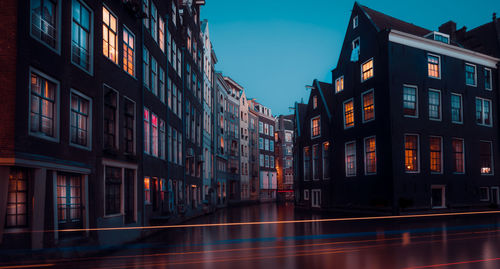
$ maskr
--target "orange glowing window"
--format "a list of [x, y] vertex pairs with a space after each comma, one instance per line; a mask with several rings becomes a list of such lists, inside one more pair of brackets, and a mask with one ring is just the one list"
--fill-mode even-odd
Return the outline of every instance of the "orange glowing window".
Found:
[[431, 137], [429, 138], [430, 150], [430, 168], [431, 172], [437, 173], [441, 173], [442, 171], [442, 138], [440, 137]]
[[352, 99], [347, 101], [344, 104], [344, 128], [349, 128], [354, 126], [354, 112], [353, 101]]
[[365, 139], [365, 170], [366, 174], [373, 174], [377, 172], [377, 168], [376, 166], [377, 162], [376, 157], [376, 141], [375, 137], [370, 137]]
[[338, 78], [337, 78], [335, 82], [335, 85], [336, 93], [343, 91], [344, 87], [344, 77], [342, 76]]
[[144, 180], [144, 200], [146, 204], [150, 204], [151, 202], [151, 188], [150, 179], [149, 177], [145, 177]]
[[118, 53], [117, 22], [117, 18], [105, 7], [103, 7], [103, 54], [112, 61], [118, 65]]
[[373, 69], [373, 59], [371, 59], [364, 63], [363, 63], [361, 67], [362, 71], [362, 82], [367, 80], [373, 77], [374, 76]]
[[135, 76], [135, 36], [129, 31], [125, 28], [123, 30], [123, 69], [128, 73], [133, 76]]
[[313, 109], [316, 109], [318, 104], [317, 100], [317, 96], [315, 96], [317, 95], [313, 96]]
[[362, 97], [363, 105], [363, 120], [364, 122], [372, 120], [375, 118], [374, 109], [374, 94], [373, 90], [372, 90], [362, 95], [364, 96]]
[[439, 56], [429, 55], [427, 56], [428, 60], [428, 76], [434, 78], [440, 78], [440, 60]]
[[405, 171], [408, 172], [417, 172], [419, 171], [418, 154], [418, 135], [405, 135]]
[[488, 141], [481, 141], [480, 144], [480, 154], [481, 174], [484, 174], [489, 175], [493, 174], [493, 169], [492, 165], [493, 161], [492, 156], [492, 142]]
[[320, 117], [318, 115], [318, 117], [311, 119], [311, 136], [313, 137], [317, 137], [321, 135]]
[[453, 158], [454, 168], [453, 172], [458, 173], [464, 173], [464, 142], [462, 139], [454, 138], [452, 140]]

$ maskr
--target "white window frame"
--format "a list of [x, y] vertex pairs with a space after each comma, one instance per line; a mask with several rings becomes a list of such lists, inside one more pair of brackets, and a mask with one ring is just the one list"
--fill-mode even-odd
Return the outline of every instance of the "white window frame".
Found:
[[[357, 141], [353, 140], [345, 143], [344, 152], [345, 173], [345, 176], [348, 177], [355, 177], [357, 174], [357, 154], [356, 142]], [[348, 170], [347, 153], [347, 145], [350, 144], [354, 144], [354, 174], [348, 174]]]
[[[86, 99], [89, 103], [88, 125], [87, 136], [87, 146], [78, 145], [71, 142], [71, 138], [69, 140], [69, 145], [75, 147], [83, 149], [90, 151], [92, 150], [92, 138], [93, 132], [92, 123], [93, 115], [92, 98], [89, 97], [79, 91], [75, 89], [71, 88], [69, 97], [70, 99], [68, 104], [70, 104], [68, 108], [69, 115], [70, 117], [68, 118], [71, 118], [71, 95], [73, 94], [77, 95], [83, 99]], [[71, 137], [71, 124], [68, 124], [68, 129], [70, 136]]]
[[[93, 9], [88, 6], [83, 0], [72, 0], [71, 11], [71, 36], [73, 36], [73, 26], [72, 28], [74, 14], [73, 13], [73, 6], [74, 2], [78, 2], [82, 5], [89, 10], [89, 26], [90, 30], [89, 35], [89, 69], [87, 70], [79, 64], [74, 62], [70, 52], [70, 59], [72, 64], [87, 73], [91, 76], [93, 76], [93, 65], [94, 61], [93, 60], [94, 56], [93, 51], [94, 53], [93, 41], [94, 43], [94, 13]], [[70, 46], [70, 51], [72, 48], [72, 43]]]
[[[132, 61], [133, 67], [133, 74], [131, 74], [126, 70], [123, 69], [125, 67], [122, 59], [122, 70], [129, 75], [135, 79], [136, 77], [137, 72], [136, 63], [136, 38], [134, 33], [124, 24], [123, 23], [122, 35], [122, 44], [123, 44], [129, 48], [130, 48], [130, 45], [127, 40], [127, 44], [126, 42], [125, 44], [123, 36], [124, 32], [127, 32], [127, 35], [132, 36], [134, 42], [133, 46], [134, 46], [132, 50], [133, 50], [133, 57]], [[125, 56], [125, 51], [123, 51], [122, 54], [123, 54], [122, 57]]]
[[469, 84], [467, 83], [467, 79], [465, 76], [465, 84], [468, 86], [477, 87], [477, 66], [474, 64], [469, 63], [465, 63], [465, 67], [464, 69], [465, 75], [467, 74], [466, 71], [466, 66], [472, 66], [474, 69], [474, 84]]
[[355, 46], [354, 46], [357, 40], [359, 44], [359, 48], [358, 50], [360, 54], [360, 39], [359, 35], [358, 37], [354, 39], [351, 43], [352, 47], [352, 49], [355, 49]]
[[[403, 164], [404, 170], [406, 174], [415, 174], [420, 173], [421, 169], [420, 154], [420, 135], [415, 133], [404, 133], [403, 136]], [[405, 166], [405, 157], [406, 159], [405, 152], [406, 148], [405, 137], [408, 136], [416, 136], [417, 138], [417, 165], [418, 169], [415, 171], [408, 171]]]
[[[335, 86], [334, 84], [335, 90], [335, 92], [336, 94], [342, 92], [344, 89], [344, 85], [345, 81], [344, 79], [344, 75], [343, 75], [339, 77], [335, 80]], [[340, 85], [341, 87], [338, 91], [337, 89], [337, 85]], [[341, 86], [340, 83], [340, 82], [342, 82]]]
[[[360, 74], [361, 72], [360, 76], [361, 82], [362, 83], [371, 79], [374, 78], [375, 75], [374, 70], [374, 59], [372, 56], [371, 58], [367, 60], [360, 65]], [[363, 78], [363, 65], [364, 65], [369, 62], [372, 61], [372, 73], [373, 73], [371, 77], [370, 77], [365, 80]]]
[[[30, 67], [28, 75], [28, 102], [29, 106], [27, 107], [28, 117], [28, 131], [29, 135], [53, 142], [59, 142], [60, 140], [59, 129], [60, 131], [60, 107], [61, 103], [60, 98], [60, 85], [59, 81], [32, 67]], [[44, 79], [48, 80], [56, 85], [55, 99], [54, 120], [54, 135], [53, 137], [45, 135], [41, 133], [36, 133], [31, 131], [31, 93], [32, 89], [31, 88], [31, 74], [34, 73], [39, 76], [43, 77]]]
[[[354, 114], [355, 110], [354, 105], [354, 99], [352, 98], [345, 100], [342, 105], [343, 111], [343, 122], [344, 130], [352, 128], [355, 126], [355, 121]], [[352, 101], [353, 105], [353, 125], [348, 127], [346, 127], [346, 117], [345, 104], [351, 101]]]
[[[321, 189], [312, 189], [311, 192], [312, 199], [311, 203], [311, 207], [318, 208], [322, 207], [321, 206]], [[317, 195], [315, 200], [315, 198], [314, 198], [315, 194]]]
[[357, 15], [353, 18], [353, 19], [352, 23], [353, 29], [357, 28], [359, 24], [359, 19]]
[[56, 33], [57, 31], [55, 38], [55, 47], [52, 47], [48, 44], [35, 35], [33, 34], [32, 29], [33, 25], [32, 16], [32, 3], [30, 3], [34, 0], [30, 0], [29, 8], [30, 10], [30, 15], [29, 13], [30, 21], [30, 36], [34, 39], [38, 41], [56, 53], [56, 54], [61, 55], [61, 18], [62, 14], [61, 11], [62, 1], [64, 0], [57, 0], [56, 9]]
[[[363, 123], [367, 123], [375, 120], [375, 99], [374, 90], [373, 88], [371, 89], [366, 91], [361, 94], [362, 112], [362, 121]], [[373, 94], [373, 118], [368, 120], [365, 120], [364, 103], [364, 96], [370, 93], [371, 91]]]
[[[440, 80], [441, 78], [441, 65], [442, 61], [441, 60], [441, 56], [435, 54], [429, 53], [427, 53], [427, 58], [426, 56], [427, 62], [427, 72], [428, 78], [431, 78]], [[438, 77], [434, 77], [429, 75], [429, 70], [428, 66], [429, 62], [429, 56], [435, 57], [438, 58]]]
[[[404, 84], [403, 85], [402, 99], [403, 103], [403, 116], [409, 118], [419, 118], [419, 94], [418, 87], [414, 85]], [[410, 115], [406, 115], [404, 112], [404, 89], [405, 87], [410, 88], [414, 88], [415, 90], [415, 99], [416, 115], [414, 116]]]
[[[375, 134], [374, 136], [371, 136], [364, 138], [363, 142], [364, 154], [364, 169], [365, 175], [376, 175], [377, 173], [377, 168], [378, 164], [377, 159], [377, 142]], [[375, 139], [375, 172], [368, 172], [367, 165], [367, 156], [366, 141], [369, 139], [373, 139], [371, 138]]]
[[[319, 116], [314, 116], [316, 117], [311, 118], [310, 123], [310, 135], [311, 139], [315, 139], [321, 137], [321, 115], [317, 115]], [[313, 136], [313, 121], [317, 119], [319, 119], [319, 134], [317, 136]]]
[[[442, 95], [440, 90], [429, 88], [428, 93], [428, 112], [429, 120], [434, 121], [442, 121]], [[430, 113], [430, 100], [429, 95], [430, 97], [430, 92], [434, 92], [439, 94], [439, 103], [438, 118], [431, 118]]]
[[305, 201], [309, 201], [310, 199], [310, 195], [308, 194], [310, 194], [308, 189], [304, 189], [304, 199]]
[[[444, 185], [431, 185], [431, 203], [431, 207], [434, 209], [441, 209], [446, 208], [446, 186]], [[432, 198], [432, 190], [435, 189], [441, 189], [442, 193], [442, 197], [441, 206], [432, 206], [433, 203]]]
[[487, 88], [485, 83], [485, 90], [490, 91], [492, 91], [493, 85], [493, 74], [491, 69], [485, 67], [484, 70], [485, 72], [489, 72], [490, 76], [489, 75], [489, 80], [490, 88]]
[[[462, 94], [452, 92], [450, 98], [450, 107], [451, 119], [452, 123], [459, 124], [463, 124], [463, 116], [464, 118], [463, 111], [463, 98]], [[460, 98], [460, 111], [461, 121], [455, 121], [453, 120], [452, 107], [452, 101], [451, 96], [459, 96]]]
[[[481, 107], [482, 123], [477, 123], [477, 119], [475, 120], [477, 125], [488, 127], [492, 127], [493, 125], [493, 114], [492, 112], [493, 108], [493, 104], [491, 100], [492, 99], [490, 99], [479, 97], [476, 96], [475, 100], [479, 99], [480, 101], [481, 99]], [[490, 124], [485, 124], [484, 121], [484, 105], [485, 101], [488, 101], [490, 104], [489, 119], [490, 117]], [[475, 106], [475, 103], [474, 104]], [[476, 112], [477, 114], [477, 111]]]
[[[125, 169], [134, 170], [134, 188], [133, 192], [134, 200], [134, 215], [133, 222], [137, 222], [138, 212], [138, 206], [137, 199], [138, 201], [137, 188], [138, 190], [137, 179], [138, 175], [137, 171], [138, 167], [135, 165], [127, 164], [119, 161], [109, 160], [103, 160], [102, 164], [103, 166], [103, 178], [102, 182], [103, 192], [103, 210], [104, 214], [103, 218], [110, 218], [120, 216], [125, 216], [125, 184], [124, 180], [125, 174]], [[122, 175], [121, 182], [120, 194], [121, 202], [121, 206], [120, 213], [106, 215], [106, 166], [118, 168], [122, 169], [121, 174]], [[122, 223], [125, 224], [125, 219], [123, 218]]]

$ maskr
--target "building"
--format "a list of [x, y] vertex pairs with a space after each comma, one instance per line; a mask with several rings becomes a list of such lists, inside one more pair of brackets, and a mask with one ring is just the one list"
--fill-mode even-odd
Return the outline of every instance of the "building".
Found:
[[240, 113], [239, 117], [240, 123], [239, 122], [240, 130], [240, 179], [241, 201], [248, 201], [250, 198], [250, 193], [249, 170], [249, 126], [248, 103], [245, 92], [242, 90], [240, 94], [240, 105], [239, 103]]
[[293, 149], [294, 115], [281, 115], [277, 117], [275, 135], [275, 162], [277, 174], [277, 201], [294, 201], [294, 189], [293, 185], [294, 181], [293, 154]]
[[255, 103], [247, 100], [248, 106], [248, 117], [249, 121], [248, 126], [249, 139], [248, 143], [249, 157], [249, 176], [250, 196], [250, 200], [254, 202], [260, 201], [260, 175], [259, 152], [259, 137], [258, 128], [259, 120], [258, 114], [253, 106]]
[[251, 106], [253, 110], [258, 117], [259, 151], [259, 178], [260, 200], [264, 202], [271, 201], [275, 201], [276, 197], [277, 182], [275, 165], [274, 154], [274, 141], [275, 119], [272, 115], [271, 110], [259, 103], [254, 99], [249, 100], [252, 104]]
[[217, 207], [222, 207], [227, 206], [228, 202], [227, 197], [228, 160], [229, 152], [227, 138], [227, 115], [226, 111], [227, 105], [227, 98], [229, 86], [226, 83], [221, 73], [216, 73], [214, 104], [215, 111], [214, 115], [216, 119], [214, 124], [215, 130], [214, 129], [215, 147], [215, 159], [216, 163], [215, 168], [215, 177], [216, 201]]
[[[296, 109], [297, 127], [296, 149], [298, 160], [298, 178], [297, 204], [306, 208], [383, 212], [395, 214], [433, 210], [462, 210], [472, 208], [486, 208], [492, 204], [498, 204], [500, 182], [494, 174], [498, 169], [498, 67], [499, 59], [487, 54], [486, 45], [477, 47], [477, 51], [452, 35], [416, 26], [355, 3], [351, 15], [337, 66], [332, 71], [333, 87], [314, 80], [306, 109]], [[479, 30], [471, 30], [471, 35], [478, 35]], [[325, 142], [329, 148], [325, 152]]]

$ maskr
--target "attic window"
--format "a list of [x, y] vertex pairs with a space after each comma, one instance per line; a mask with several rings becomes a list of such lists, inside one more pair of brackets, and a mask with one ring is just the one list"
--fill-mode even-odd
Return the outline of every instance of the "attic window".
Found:
[[426, 35], [425, 37], [447, 44], [449, 44], [449, 35], [443, 33], [437, 32], [434, 31]]
[[358, 26], [358, 16], [355, 16], [353, 19], [352, 23], [353, 27], [353, 29], [357, 28]]
[[317, 95], [313, 96], [313, 109], [316, 109], [318, 104], [317, 103], [317, 96], [315, 96]]

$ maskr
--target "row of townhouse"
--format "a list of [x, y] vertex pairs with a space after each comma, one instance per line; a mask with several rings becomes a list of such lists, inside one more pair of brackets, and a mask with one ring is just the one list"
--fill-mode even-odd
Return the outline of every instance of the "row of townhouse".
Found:
[[355, 3], [353, 8], [336, 68], [332, 70], [332, 84], [314, 80], [308, 102], [295, 104], [295, 138], [294, 142], [295, 192], [296, 204], [301, 207], [329, 210], [369, 211], [402, 214], [409, 212], [433, 210], [464, 210], [472, 208], [484, 208], [500, 205], [500, 182], [498, 175], [500, 159], [498, 113], [499, 101], [498, 90], [500, 53], [499, 49], [500, 22], [494, 14], [493, 21], [468, 31], [464, 28], [457, 30], [454, 22], [445, 23], [436, 32], [408, 23]]

